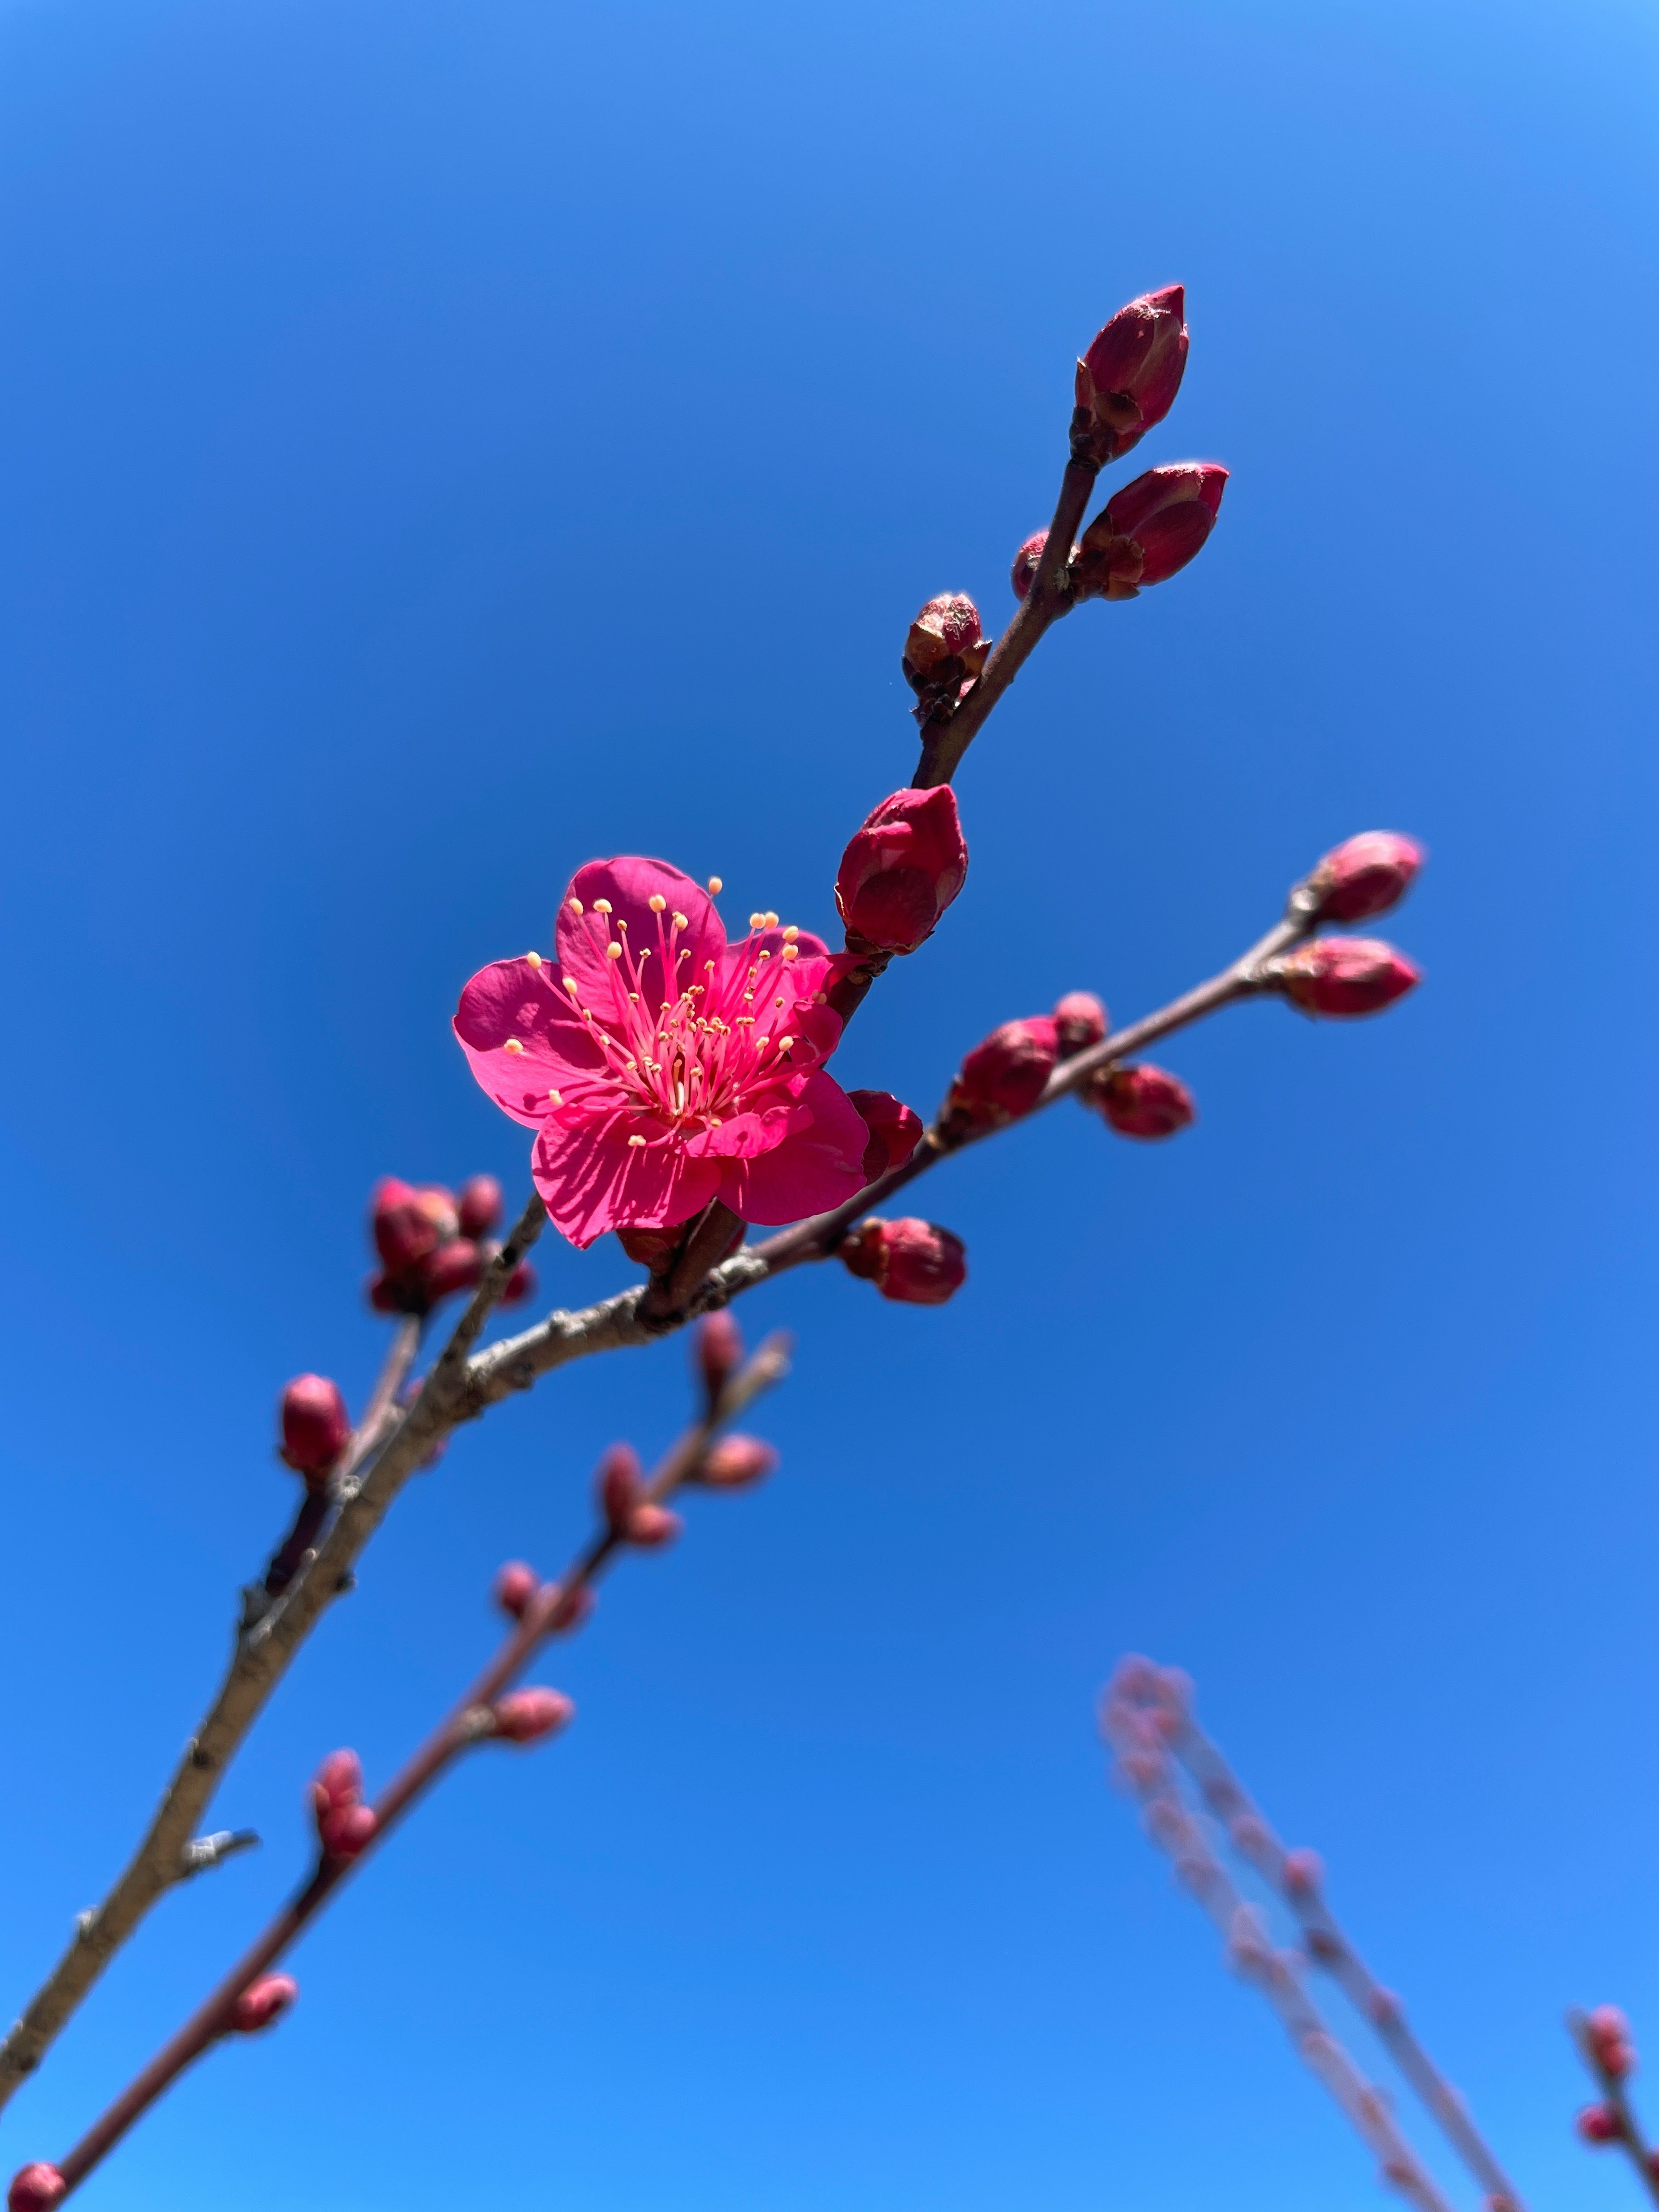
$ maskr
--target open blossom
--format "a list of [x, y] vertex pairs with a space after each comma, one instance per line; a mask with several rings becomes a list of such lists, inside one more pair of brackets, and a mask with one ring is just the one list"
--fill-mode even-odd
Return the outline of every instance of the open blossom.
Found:
[[574, 877], [557, 919], [557, 964], [532, 953], [483, 969], [465, 987], [453, 1025], [478, 1083], [506, 1113], [537, 1132], [532, 1176], [555, 1225], [579, 1247], [611, 1229], [660, 1228], [687, 1221], [717, 1197], [744, 1220], [775, 1224], [836, 1206], [861, 1188], [867, 1127], [823, 1066], [839, 1041], [842, 1022], [824, 1000], [842, 967], [819, 939], [759, 913], [742, 941], [730, 946], [712, 898], [681, 872], [657, 860], [628, 856], [588, 864]]

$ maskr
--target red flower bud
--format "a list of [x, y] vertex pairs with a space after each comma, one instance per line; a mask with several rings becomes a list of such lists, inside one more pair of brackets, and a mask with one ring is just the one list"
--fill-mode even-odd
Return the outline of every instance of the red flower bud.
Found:
[[688, 1224], [683, 1223], [666, 1228], [621, 1227], [615, 1233], [627, 1256], [636, 1264], [645, 1266], [653, 1273], [664, 1271], [684, 1241]]
[[1083, 535], [1071, 571], [1076, 594], [1119, 599], [1136, 597], [1140, 587], [1166, 580], [1195, 556], [1213, 527], [1229, 471], [1215, 463], [1166, 465], [1146, 472], [1118, 492]]
[[321, 1815], [317, 1822], [319, 1841], [325, 1856], [347, 1861], [359, 1856], [376, 1834], [380, 1822], [371, 1807], [360, 1802], [338, 1807]]
[[1049, 533], [1046, 529], [1030, 536], [1021, 545], [1015, 557], [1011, 572], [1011, 584], [1016, 599], [1023, 602], [1029, 594]]
[[534, 1269], [529, 1260], [523, 1260], [517, 1264], [503, 1286], [499, 1302], [502, 1307], [513, 1306], [533, 1297], [538, 1289], [538, 1279]]
[[62, 2202], [67, 2188], [57, 2166], [37, 2160], [21, 2169], [11, 2182], [7, 2198], [8, 2212], [48, 2212]]
[[495, 1602], [505, 1613], [516, 1620], [522, 1619], [526, 1608], [541, 1587], [538, 1577], [528, 1565], [520, 1561], [509, 1561], [499, 1570], [494, 1580], [493, 1595]]
[[660, 1504], [647, 1501], [636, 1505], [629, 1514], [621, 1533], [628, 1542], [642, 1548], [655, 1548], [672, 1543], [682, 1532], [684, 1523], [679, 1516]]
[[1054, 1066], [1058, 1052], [1058, 1024], [1050, 1016], [1038, 1016], [1004, 1023], [967, 1054], [952, 1085], [945, 1109], [947, 1116], [959, 1114], [979, 1124], [1018, 1116], [1030, 1110], [1040, 1097]]
[[1097, 1109], [1117, 1133], [1142, 1139], [1157, 1139], [1175, 1134], [1195, 1120], [1195, 1105], [1187, 1087], [1176, 1077], [1149, 1063], [1102, 1070], [1088, 1081], [1084, 1102]]
[[641, 1501], [642, 1475], [637, 1455], [629, 1444], [618, 1443], [610, 1447], [602, 1459], [596, 1480], [596, 1501], [612, 1531], [623, 1534], [630, 1516]]
[[1593, 2054], [1605, 2072], [1613, 2079], [1624, 2079], [1636, 2069], [1636, 2054], [1626, 2014], [1618, 2008], [1609, 2005], [1595, 2008], [1587, 2017], [1587, 2032]]
[[1120, 309], [1099, 331], [1078, 366], [1073, 450], [1100, 468], [1120, 457], [1167, 415], [1178, 391], [1186, 365], [1188, 341], [1184, 319], [1184, 289], [1178, 285], [1139, 297]]
[[1608, 2145], [1622, 2140], [1624, 2131], [1617, 2114], [1611, 2107], [1601, 2104], [1592, 2104], [1583, 2108], [1577, 2116], [1575, 2125], [1579, 2135], [1586, 2143], [1599, 2147]]
[[363, 1780], [360, 1759], [355, 1751], [345, 1747], [329, 1755], [320, 1765], [311, 1786], [312, 1802], [319, 1815], [361, 1801]]
[[459, 1234], [459, 1216], [456, 1195], [443, 1185], [417, 1186], [416, 1195], [418, 1205], [436, 1230], [440, 1241], [445, 1242]]
[[502, 1209], [502, 1190], [498, 1180], [486, 1174], [474, 1175], [463, 1184], [458, 1195], [457, 1214], [459, 1234], [476, 1241], [487, 1236], [499, 1223]]
[[1283, 1870], [1285, 1887], [1294, 1895], [1307, 1897], [1316, 1893], [1322, 1886], [1324, 1870], [1322, 1861], [1316, 1851], [1304, 1848], [1293, 1850], [1285, 1854]]
[[338, 1386], [328, 1378], [309, 1374], [296, 1377], [285, 1387], [281, 1403], [282, 1457], [289, 1466], [306, 1477], [309, 1487], [322, 1486], [349, 1444], [352, 1431], [350, 1419]]
[[892, 1095], [884, 1091], [855, 1090], [846, 1094], [870, 1132], [862, 1160], [862, 1170], [866, 1184], [908, 1159], [924, 1132], [920, 1115]]
[[1349, 923], [1370, 919], [1391, 908], [1404, 896], [1421, 867], [1425, 854], [1413, 840], [1394, 833], [1374, 831], [1353, 836], [1325, 856], [1310, 878], [1310, 887], [1319, 898], [1316, 914], [1320, 921]]
[[1380, 940], [1333, 936], [1316, 939], [1272, 965], [1267, 973], [1299, 1008], [1310, 1014], [1337, 1018], [1359, 1017], [1379, 1012], [1411, 990], [1420, 980], [1420, 970], [1394, 947]]
[[850, 945], [908, 954], [925, 941], [964, 882], [969, 860], [953, 793], [946, 784], [925, 791], [908, 789], [894, 793], [873, 811], [844, 850], [835, 893]]
[[230, 2022], [231, 2033], [254, 2033], [271, 2027], [291, 2006], [298, 1996], [298, 1984], [293, 1978], [281, 1974], [266, 1975], [249, 1984], [237, 1998]]
[[772, 1446], [757, 1438], [732, 1434], [715, 1443], [706, 1455], [696, 1480], [708, 1486], [732, 1489], [746, 1486], [769, 1475], [779, 1465], [779, 1455]]
[[404, 1272], [434, 1249], [441, 1240], [440, 1227], [422, 1193], [398, 1179], [387, 1177], [377, 1185], [372, 1198], [371, 1226], [374, 1241], [387, 1273], [397, 1274]]
[[698, 1326], [694, 1334], [693, 1352], [711, 1407], [718, 1401], [725, 1385], [741, 1364], [744, 1349], [742, 1332], [729, 1310], [723, 1308], [708, 1316]]
[[454, 1237], [421, 1261], [415, 1274], [429, 1305], [435, 1305], [455, 1292], [475, 1290], [482, 1276], [484, 1258], [478, 1246], [470, 1239]]
[[574, 1703], [568, 1696], [547, 1687], [532, 1686], [514, 1692], [499, 1699], [493, 1707], [497, 1735], [503, 1741], [523, 1745], [542, 1741], [565, 1727], [574, 1715]]
[[1069, 1057], [1103, 1041], [1108, 1032], [1109, 1019], [1106, 1006], [1095, 994], [1076, 990], [1064, 995], [1053, 1008], [1053, 1018], [1056, 1026], [1058, 1048], [1060, 1054]]
[[902, 662], [902, 673], [918, 696], [917, 717], [923, 721], [943, 708], [948, 713], [981, 674], [991, 641], [983, 636], [977, 609], [968, 596], [958, 593], [937, 596], [925, 605], [910, 627]]
[[945, 1304], [966, 1278], [965, 1249], [961, 1241], [947, 1231], [913, 1217], [890, 1221], [872, 1215], [858, 1226], [841, 1248], [840, 1255], [853, 1274], [875, 1282], [882, 1296], [896, 1302], [933, 1305]]

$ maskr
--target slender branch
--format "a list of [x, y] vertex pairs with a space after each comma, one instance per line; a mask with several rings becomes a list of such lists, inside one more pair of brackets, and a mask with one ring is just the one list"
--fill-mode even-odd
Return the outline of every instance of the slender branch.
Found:
[[[542, 1586], [483, 1670], [388, 1785], [374, 1804], [375, 1826], [368, 1844], [354, 1858], [322, 1855], [309, 1878], [233, 1966], [210, 1996], [96, 2121], [58, 2166], [66, 2200], [188, 2067], [231, 2030], [239, 1997], [283, 1956], [347, 1878], [371, 1856], [393, 1828], [461, 1753], [495, 1733], [494, 1705], [551, 1636], [580, 1627], [583, 1615], [573, 1601], [594, 1584], [628, 1543], [604, 1516], [560, 1580]], [[775, 1335], [765, 1341], [665, 1454], [641, 1492], [645, 1501], [660, 1504], [695, 1475], [715, 1435], [787, 1372], [787, 1340]]]
[[451, 1424], [469, 1356], [514, 1266], [539, 1233], [546, 1215], [535, 1198], [482, 1279], [412, 1410], [400, 1411], [396, 1402], [416, 1346], [409, 1324], [401, 1327], [333, 1487], [340, 1501], [333, 1525], [314, 1547], [308, 1546], [285, 1588], [239, 1635], [224, 1680], [173, 1771], [152, 1821], [133, 1856], [100, 1905], [78, 1923], [76, 1936], [0, 2045], [0, 2108], [34, 2068], [110, 1960], [164, 1893], [184, 1877], [185, 1850], [224, 1771], [309, 1630], [346, 1583], [351, 1566], [404, 1482]]
[[981, 673], [967, 695], [945, 718], [931, 720], [924, 727], [921, 756], [912, 783], [915, 788], [928, 788], [950, 782], [972, 741], [1046, 630], [1076, 603], [1065, 585], [1066, 567], [1098, 473], [1090, 463], [1074, 457], [1067, 463], [1048, 539], [1030, 589], [991, 652]]
[[1619, 2124], [1618, 2143], [1636, 2169], [1650, 2199], [1659, 2205], [1659, 2166], [1636, 2118], [1625, 2076], [1609, 2071], [1592, 2035], [1589, 2017], [1576, 2008], [1567, 2014], [1567, 2027], [1584, 2064], [1599, 2086], [1602, 2100], [1613, 2114]]

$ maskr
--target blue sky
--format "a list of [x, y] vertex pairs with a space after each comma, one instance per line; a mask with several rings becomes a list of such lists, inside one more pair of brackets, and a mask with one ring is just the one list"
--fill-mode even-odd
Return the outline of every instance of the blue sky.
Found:
[[[433, 2212], [489, 2199], [590, 2212], [1358, 2212], [1380, 2200], [1358, 2148], [1104, 1783], [1091, 1714], [1117, 1656], [1141, 1647], [1197, 1676], [1208, 1723], [1290, 1840], [1317, 1845], [1337, 1908], [1468, 2094], [1534, 2208], [1627, 2203], [1630, 2183], [1572, 2143], [1568, 2002], [1615, 1998], [1659, 2039], [1653, 1536], [1653, 375], [1659, 60], [1650, 10], [1395, 0], [766, 9], [698, 5], [106, 0], [0, 9], [0, 704], [12, 834], [1, 896], [9, 957], [9, 1070], [1, 1095], [10, 1812], [0, 1832], [0, 1979], [19, 2002], [107, 1883], [219, 1669], [238, 1588], [291, 1502], [270, 1432], [282, 1382], [319, 1367], [361, 1395], [385, 1326], [364, 1311], [362, 1206], [382, 1172], [453, 1180], [486, 1167], [523, 1188], [526, 1146], [475, 1088], [448, 1034], [459, 984], [486, 960], [544, 939], [568, 874], [596, 854], [657, 853], [826, 927], [845, 835], [914, 757], [897, 664], [905, 624], [945, 588], [1000, 625], [1008, 559], [1048, 514], [1064, 446], [1071, 364], [1104, 314], [1150, 286], [1183, 281], [1194, 351], [1176, 411], [1140, 450], [1233, 471], [1218, 530], [1200, 562], [1127, 605], [1089, 608], [1047, 641], [958, 780], [970, 881], [945, 927], [874, 994], [836, 1064], [928, 1109], [967, 1044], [1065, 988], [1133, 1016], [1213, 969], [1323, 848], [1366, 827], [1419, 835], [1433, 856], [1391, 926], [1425, 988], [1382, 1023], [1315, 1027], [1273, 1006], [1241, 1010], [1162, 1055], [1194, 1086], [1201, 1118], [1164, 1147], [1137, 1147], [1068, 1110], [981, 1149], [934, 1179], [928, 1207], [967, 1240], [969, 1286], [949, 1310], [889, 1307], [836, 1269], [796, 1275], [746, 1304], [800, 1339], [794, 1379], [766, 1409], [785, 1468], [762, 1494], [699, 1504], [675, 1552], [630, 1565], [548, 1677], [578, 1698], [560, 1745], [520, 1760], [480, 1759], [397, 1839], [301, 1952], [302, 2001], [275, 2036], [218, 2053], [84, 2191], [88, 2212]], [[489, 1647], [489, 1575], [504, 1556], [556, 1566], [583, 1528], [588, 1469], [613, 1436], [667, 1440], [684, 1404], [682, 1353], [593, 1361], [471, 1432], [407, 1496], [230, 1777], [216, 1817], [265, 1835], [154, 1917], [0, 2125], [0, 2167], [64, 2148], [198, 1997], [301, 1871], [301, 1790], [342, 1742], [383, 1779]], [[629, 1278], [615, 1244], [540, 1255], [548, 1301], [574, 1304]]]

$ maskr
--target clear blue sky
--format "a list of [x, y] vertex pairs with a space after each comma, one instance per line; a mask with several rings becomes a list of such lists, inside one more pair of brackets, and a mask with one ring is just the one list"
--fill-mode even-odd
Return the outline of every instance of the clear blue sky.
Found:
[[[1090, 608], [1045, 644], [959, 782], [973, 870], [934, 944], [873, 997], [837, 1072], [932, 1107], [960, 1050], [1000, 1018], [1100, 989], [1129, 1017], [1210, 970], [1272, 918], [1284, 886], [1340, 836], [1407, 830], [1431, 869], [1394, 927], [1425, 988], [1385, 1021], [1316, 1028], [1275, 1007], [1249, 1008], [1164, 1055], [1194, 1085], [1201, 1120], [1163, 1148], [1132, 1147], [1067, 1110], [934, 1179], [929, 1206], [967, 1240], [972, 1274], [948, 1310], [901, 1310], [839, 1271], [790, 1277], [744, 1317], [799, 1333], [797, 1377], [766, 1412], [785, 1470], [763, 1494], [696, 1508], [674, 1553], [637, 1563], [548, 1677], [578, 1698], [562, 1745], [477, 1762], [343, 1897], [297, 1963], [303, 1994], [277, 2035], [202, 2067], [86, 2191], [106, 2212], [435, 2212], [478, 2202], [586, 2212], [1362, 2212], [1380, 2200], [1358, 2148], [1103, 1783], [1092, 1701], [1127, 1648], [1199, 1678], [1209, 1723], [1469, 2094], [1534, 2209], [1632, 2201], [1624, 2172], [1582, 2152], [1568, 2118], [1583, 2091], [1559, 2024], [1569, 2001], [1619, 1998], [1659, 2051], [1652, 611], [1659, 38], [1647, 7], [1577, 0], [1181, 0], [1136, 9], [240, 0], [8, 5], [0, 12], [0, 711], [10, 803], [3, 897], [10, 1065], [0, 1095], [9, 1259], [0, 2008], [11, 2011], [112, 1876], [219, 1669], [238, 1587], [289, 1508], [270, 1428], [283, 1379], [313, 1366], [362, 1394], [384, 1328], [363, 1310], [362, 1206], [380, 1172], [455, 1179], [478, 1167], [525, 1188], [526, 1146], [474, 1087], [447, 1030], [473, 969], [544, 938], [568, 872], [595, 853], [651, 851], [823, 927], [844, 835], [914, 759], [898, 659], [903, 629], [930, 593], [964, 588], [1004, 622], [1019, 540], [1046, 518], [1063, 452], [1072, 360], [1105, 313], [1147, 287], [1188, 285], [1193, 351], [1177, 408], [1145, 459], [1224, 459], [1234, 473], [1218, 529], [1180, 580], [1128, 605]], [[681, 1417], [682, 1352], [590, 1362], [473, 1431], [408, 1495], [223, 1789], [216, 1817], [268, 1839], [157, 1912], [0, 2127], [0, 2168], [63, 2148], [176, 2022], [301, 1870], [300, 1796], [317, 1759], [354, 1743], [382, 1779], [488, 1647], [488, 1576], [504, 1556], [552, 1569], [583, 1527], [588, 1471], [617, 1433], [659, 1449]], [[612, 1242], [543, 1248], [550, 1300], [577, 1302], [629, 1279]]]

